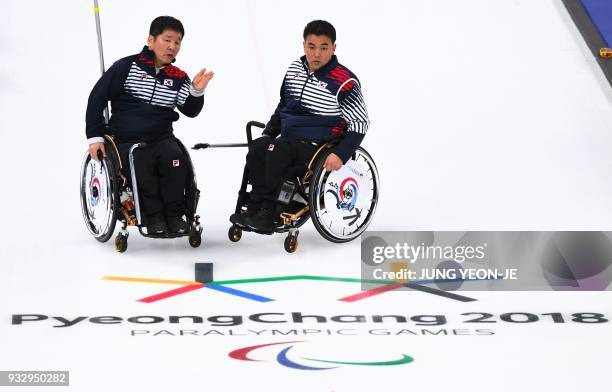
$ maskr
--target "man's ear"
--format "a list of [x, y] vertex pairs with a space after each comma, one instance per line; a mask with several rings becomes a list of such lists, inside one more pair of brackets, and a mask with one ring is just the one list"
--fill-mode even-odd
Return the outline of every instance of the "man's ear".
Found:
[[335, 54], [336, 46], [335, 42], [332, 46], [332, 55]]
[[151, 49], [154, 42], [154, 37], [151, 35], [149, 35], [147, 39], [147, 44], [149, 48], [150, 49]]

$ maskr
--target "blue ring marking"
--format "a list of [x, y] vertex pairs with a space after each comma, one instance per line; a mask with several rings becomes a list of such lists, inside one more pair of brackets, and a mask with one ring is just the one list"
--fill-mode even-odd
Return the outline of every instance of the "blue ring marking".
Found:
[[206, 285], [205, 283], [204, 287], [210, 289], [220, 291], [225, 293], [252, 300], [259, 302], [267, 302], [274, 301], [273, 299], [261, 296], [247, 292], [235, 289], [220, 285]]
[[277, 359], [278, 363], [284, 366], [295, 369], [304, 370], [325, 370], [337, 368], [338, 367], [327, 367], [325, 368], [311, 367], [299, 364], [292, 361], [287, 358], [286, 353], [294, 346], [289, 346], [283, 350], [277, 355]]

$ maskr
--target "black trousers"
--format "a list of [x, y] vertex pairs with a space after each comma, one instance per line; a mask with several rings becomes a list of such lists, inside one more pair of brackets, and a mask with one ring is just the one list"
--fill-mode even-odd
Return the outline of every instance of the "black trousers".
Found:
[[[163, 215], [168, 217], [181, 216], [185, 213], [185, 188], [188, 172], [188, 162], [176, 138], [170, 137], [147, 143], [146, 147], [134, 149], [134, 161], [138, 185], [138, 190], [143, 216], [148, 217]], [[124, 174], [131, 180], [129, 160], [129, 151], [133, 143], [118, 144], [123, 163]]]
[[276, 205], [276, 200], [280, 187], [284, 180], [303, 174], [309, 161], [317, 150], [317, 146], [310, 143], [282, 138], [272, 139], [268, 137], [262, 137], [253, 141], [246, 158], [246, 162], [249, 173], [249, 180], [252, 185], [248, 208], [253, 209], [265, 208], [274, 209]]

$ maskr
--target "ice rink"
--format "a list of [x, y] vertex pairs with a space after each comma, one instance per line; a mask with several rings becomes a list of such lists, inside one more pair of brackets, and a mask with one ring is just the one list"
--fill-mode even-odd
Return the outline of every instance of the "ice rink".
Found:
[[[469, 303], [413, 291], [391, 292], [354, 302], [338, 301], [361, 291], [358, 283], [323, 278], [360, 278], [360, 242], [336, 244], [324, 240], [309, 222], [300, 231], [300, 246], [294, 255], [283, 251], [283, 235], [261, 236], [246, 232], [239, 243], [228, 242], [227, 234], [244, 164], [245, 149], [216, 149], [191, 152], [201, 194], [198, 211], [204, 226], [202, 247], [193, 250], [185, 239], [155, 240], [142, 237], [131, 227], [127, 253], [116, 253], [112, 241], [100, 245], [84, 227], [79, 198], [79, 171], [86, 145], [84, 130], [87, 96], [100, 74], [92, 2], [59, 1], [51, 3], [10, 1], [4, 5], [0, 62], [1, 207], [0, 244], [0, 370], [68, 370], [73, 391], [212, 389], [270, 391], [361, 391], [390, 388], [471, 391], [537, 391], [612, 390], [611, 322], [572, 316], [593, 312], [612, 318], [611, 292], [473, 292]], [[186, 32], [176, 64], [191, 76], [204, 67], [214, 70], [202, 113], [196, 119], [180, 118], [174, 132], [188, 147], [199, 142], [219, 143], [244, 142], [244, 126], [248, 120], [267, 121], [277, 104], [280, 84], [287, 66], [302, 54], [302, 29], [312, 19], [326, 19], [337, 27], [337, 58], [359, 76], [372, 123], [363, 144], [376, 160], [381, 181], [380, 201], [370, 230], [611, 230], [612, 91], [560, 0], [509, 0], [317, 1], [135, 1], [99, 0], [106, 65], [142, 49], [153, 17], [172, 14], [183, 22]], [[317, 276], [227, 285], [259, 296], [259, 300], [205, 288], [150, 302], [137, 301], [182, 286], [194, 279], [194, 263], [212, 261], [216, 280]], [[536, 322], [504, 321], [501, 314], [528, 313], [539, 315]], [[103, 277], [126, 277], [176, 281], [163, 283], [110, 280]], [[374, 315], [404, 315], [407, 322], [373, 320]], [[482, 313], [491, 313], [490, 323], [467, 322]], [[371, 366], [366, 363], [394, 361], [409, 356], [412, 362]], [[186, 319], [173, 323], [170, 316], [200, 316], [201, 324]], [[296, 321], [293, 313], [324, 316]]]

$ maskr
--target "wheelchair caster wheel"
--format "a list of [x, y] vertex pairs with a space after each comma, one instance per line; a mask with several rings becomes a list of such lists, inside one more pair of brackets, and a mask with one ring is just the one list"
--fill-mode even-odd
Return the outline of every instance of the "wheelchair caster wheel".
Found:
[[289, 235], [285, 238], [284, 245], [284, 249], [289, 253], [294, 253], [296, 250], [298, 245], [298, 241], [297, 236], [293, 235]]
[[123, 235], [121, 233], [116, 236], [115, 241], [115, 247], [118, 252], [122, 253], [126, 251], [128, 246], [127, 240], [127, 236]]
[[228, 233], [228, 238], [233, 242], [238, 242], [241, 238], [242, 234], [242, 230], [239, 226], [232, 225], [229, 230]]
[[191, 247], [196, 248], [200, 246], [202, 241], [201, 234], [196, 232], [189, 235], [189, 243]]

